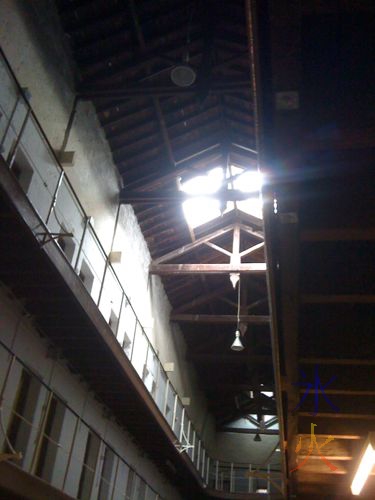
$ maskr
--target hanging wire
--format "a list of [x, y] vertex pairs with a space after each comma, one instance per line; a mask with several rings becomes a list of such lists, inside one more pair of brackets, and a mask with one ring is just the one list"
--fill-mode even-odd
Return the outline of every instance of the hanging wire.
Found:
[[239, 277], [238, 286], [238, 299], [237, 316], [237, 330], [239, 330], [240, 316], [240, 308], [241, 290], [241, 280]]

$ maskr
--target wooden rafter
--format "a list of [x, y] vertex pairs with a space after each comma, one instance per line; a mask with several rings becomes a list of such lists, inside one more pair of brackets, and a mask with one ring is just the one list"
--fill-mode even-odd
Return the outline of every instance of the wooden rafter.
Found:
[[219, 289], [207, 294], [201, 295], [199, 297], [181, 305], [172, 311], [171, 315], [172, 314], [182, 313], [188, 310], [198, 306], [203, 305], [217, 298], [221, 297], [224, 293], [229, 292], [232, 288], [231, 286], [227, 286]]
[[[173, 321], [184, 322], [210, 323], [223, 324], [233, 323], [234, 325], [237, 321], [237, 315], [233, 315], [193, 314], [188, 314], [176, 313], [171, 315], [170, 319]], [[265, 315], [246, 315], [242, 314], [239, 316], [240, 322], [244, 323], [259, 324], [269, 324], [270, 320], [269, 316]]]
[[159, 264], [164, 263], [173, 259], [189, 252], [195, 248], [224, 234], [233, 229], [233, 225], [228, 225], [206, 236], [201, 237], [194, 242], [183, 246], [158, 258], [153, 261], [153, 264]]
[[151, 264], [149, 270], [150, 274], [154, 274], [163, 276], [168, 275], [199, 274], [227, 274], [231, 273], [250, 274], [264, 274], [267, 268], [265, 263], [247, 263], [236, 265], [228, 264]]

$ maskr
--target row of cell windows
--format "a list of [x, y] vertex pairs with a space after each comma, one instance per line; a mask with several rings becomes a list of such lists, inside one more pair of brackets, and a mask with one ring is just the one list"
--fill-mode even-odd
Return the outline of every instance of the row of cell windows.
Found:
[[22, 454], [20, 460], [16, 461], [24, 470], [41, 478], [59, 489], [76, 498], [84, 500], [155, 500], [161, 498], [112, 448], [100, 438], [98, 434], [77, 416], [55, 393], [50, 390], [35, 376], [18, 361], [13, 358], [1, 384], [3, 399], [1, 410], [1, 419], [4, 432], [2, 449], [4, 453]]

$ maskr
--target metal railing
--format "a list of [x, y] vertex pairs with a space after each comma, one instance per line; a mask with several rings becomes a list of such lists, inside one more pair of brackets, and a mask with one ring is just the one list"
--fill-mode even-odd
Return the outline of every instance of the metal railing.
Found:
[[[43, 232], [34, 231], [35, 237], [42, 243], [52, 240], [59, 246], [65, 257], [81, 280], [112, 330], [120, 345], [175, 434], [177, 447], [188, 455], [205, 483], [216, 489], [234, 492], [246, 490], [256, 491], [256, 485], [252, 478], [247, 478], [245, 487], [239, 475], [244, 469], [244, 465], [232, 464], [228, 477], [227, 467], [210, 458], [181, 400], [166, 373], [134, 310], [132, 305], [100, 241], [71, 184], [65, 175], [57, 157], [2, 52], [0, 62], [0, 78], [2, 91], [0, 95], [0, 153], [17, 179], [40, 219]], [[272, 488], [268, 483], [267, 492], [271, 492]]]

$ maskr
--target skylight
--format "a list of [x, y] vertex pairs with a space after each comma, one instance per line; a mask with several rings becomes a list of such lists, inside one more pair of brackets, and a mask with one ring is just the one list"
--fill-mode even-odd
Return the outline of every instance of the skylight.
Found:
[[[260, 196], [260, 191], [262, 184], [262, 177], [259, 171], [253, 170], [249, 170], [231, 165], [225, 170], [219, 167], [210, 170], [207, 174], [195, 177], [181, 184], [182, 191], [195, 196], [183, 202], [183, 209], [185, 217], [190, 226], [194, 228], [218, 217], [223, 213], [229, 212], [235, 208], [258, 218], [262, 218], [262, 202]], [[219, 191], [222, 187], [227, 187], [228, 190], [235, 189], [249, 194], [249, 199], [234, 202], [230, 201], [221, 206], [220, 200], [212, 196]]]

